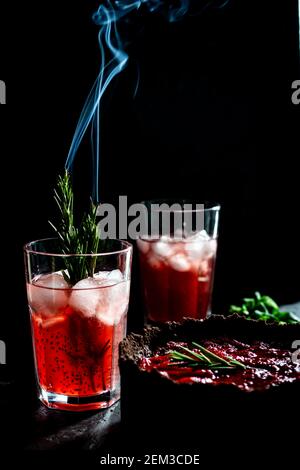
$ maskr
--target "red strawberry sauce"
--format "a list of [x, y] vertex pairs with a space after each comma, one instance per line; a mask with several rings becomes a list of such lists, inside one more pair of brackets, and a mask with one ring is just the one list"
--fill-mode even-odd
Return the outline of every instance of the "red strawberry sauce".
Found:
[[178, 383], [197, 383], [217, 385], [220, 384], [231, 384], [245, 391], [262, 390], [287, 382], [293, 382], [300, 379], [300, 365], [292, 362], [292, 356], [290, 350], [282, 348], [278, 345], [271, 344], [263, 341], [256, 341], [249, 343], [227, 338], [219, 338], [217, 339], [201, 341], [200, 344], [220, 357], [235, 359], [244, 364], [247, 368], [219, 369], [212, 370], [199, 367], [191, 367], [179, 364], [176, 365], [170, 358], [169, 351], [178, 349], [182, 352], [178, 346], [180, 345], [185, 346], [194, 351], [199, 352], [195, 346], [185, 343], [168, 342], [165, 346], [158, 349], [152, 357], [143, 357], [140, 361], [139, 365], [141, 369], [149, 372], [153, 370], [157, 371], [162, 375]]

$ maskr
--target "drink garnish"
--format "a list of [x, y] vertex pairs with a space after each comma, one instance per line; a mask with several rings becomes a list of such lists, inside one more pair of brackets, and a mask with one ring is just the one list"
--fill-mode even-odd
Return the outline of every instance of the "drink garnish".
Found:
[[241, 368], [245, 369], [247, 367], [239, 361], [228, 356], [220, 356], [214, 353], [206, 348], [195, 342], [192, 342], [192, 344], [198, 351], [193, 350], [181, 345], [176, 345], [177, 350], [171, 350], [168, 354], [171, 361], [169, 365], [172, 367], [174, 365], [179, 365], [182, 367], [193, 367], [207, 369], [230, 369]]
[[[76, 228], [74, 220], [74, 195], [69, 173], [65, 172], [63, 176], [58, 176], [57, 186], [54, 192], [54, 198], [59, 210], [60, 217], [57, 226], [50, 222], [51, 225], [56, 232], [60, 242], [62, 253], [66, 255], [95, 254], [98, 252], [100, 237], [96, 221], [97, 206], [91, 201], [89, 211], [83, 215], [80, 225]], [[69, 258], [65, 258], [66, 270], [62, 272], [63, 276], [70, 285], [73, 285], [82, 279], [93, 276], [96, 262], [96, 257], [73, 256]]]

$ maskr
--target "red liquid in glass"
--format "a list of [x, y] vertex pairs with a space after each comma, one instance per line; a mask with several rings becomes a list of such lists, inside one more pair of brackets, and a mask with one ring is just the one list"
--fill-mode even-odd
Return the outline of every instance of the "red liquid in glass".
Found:
[[37, 367], [40, 384], [43, 388], [49, 391], [70, 396], [87, 396], [96, 394], [110, 389], [112, 384], [112, 367], [114, 356], [118, 354], [118, 350], [114, 346], [114, 333], [122, 337], [124, 320], [115, 326], [106, 325], [95, 318], [84, 318], [79, 314], [67, 308], [65, 312], [52, 319], [42, 320], [40, 315], [33, 313], [32, 320]]
[[[111, 391], [118, 386], [119, 379], [118, 356], [118, 349], [120, 341], [124, 338], [126, 331], [126, 315], [128, 299], [128, 290], [125, 282], [119, 292], [123, 297], [114, 297], [116, 303], [111, 306], [114, 312], [114, 307], [123, 313], [114, 319], [93, 315], [89, 316], [85, 313], [75, 310], [69, 305], [52, 312], [48, 309], [44, 311], [31, 308], [31, 316], [35, 357], [38, 381], [41, 388], [48, 393], [53, 393], [70, 397], [85, 397], [96, 396], [102, 393]], [[29, 288], [29, 298], [34, 306], [35, 301], [45, 288], [32, 285]], [[57, 300], [57, 295], [62, 296], [64, 291], [68, 300], [73, 289], [53, 289], [53, 306]], [[99, 296], [103, 290], [108, 296], [108, 290], [116, 287], [98, 288]], [[86, 405], [76, 404], [76, 409], [86, 409]], [[86, 289], [85, 295], [89, 296], [94, 289]], [[94, 408], [102, 407], [96, 402]], [[92, 409], [93, 405], [89, 404], [88, 409]], [[59, 408], [65, 407], [60, 404]], [[70, 408], [69, 403], [66, 408]]]
[[208, 315], [210, 308], [216, 250], [216, 240], [180, 242], [176, 241], [151, 241], [139, 240], [138, 244], [140, 252], [140, 264], [143, 290], [148, 318], [153, 321], [181, 321], [184, 316], [203, 320]]

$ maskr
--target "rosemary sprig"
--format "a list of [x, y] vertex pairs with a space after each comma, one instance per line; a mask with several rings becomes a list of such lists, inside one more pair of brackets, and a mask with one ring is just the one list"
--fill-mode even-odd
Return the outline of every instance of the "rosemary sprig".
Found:
[[[87, 253], [96, 254], [98, 251], [100, 239], [97, 225], [96, 220], [97, 210], [97, 206], [91, 202], [90, 212], [84, 215], [81, 227], [80, 233], [80, 237], [82, 241], [82, 247], [83, 253]], [[96, 266], [97, 259], [95, 255], [94, 257], [90, 257], [86, 266], [88, 276], [92, 277]]]
[[214, 361], [220, 362], [222, 364], [229, 366], [230, 364], [229, 360], [225, 360], [224, 358], [220, 357], [202, 346], [197, 343], [193, 342], [191, 343], [196, 347], [200, 349], [200, 351], [205, 351], [206, 354]]
[[189, 357], [195, 358], [195, 359], [203, 361], [203, 360], [209, 363], [211, 363], [211, 361], [207, 356], [203, 354], [199, 354], [194, 351], [190, 350], [187, 348], [181, 345], [179, 347], [184, 350], [189, 354]]
[[[57, 226], [50, 222], [50, 224], [57, 234], [59, 239], [62, 253], [68, 255], [74, 254], [78, 255], [83, 254], [97, 254], [99, 245], [100, 238], [96, 222], [96, 217], [97, 207], [91, 202], [90, 210], [83, 217], [79, 228], [75, 226], [74, 217], [74, 194], [70, 179], [69, 173], [65, 172], [63, 176], [58, 176], [57, 186], [54, 192], [54, 198], [59, 210], [59, 222]], [[96, 264], [96, 257], [73, 256], [75, 257], [65, 258], [66, 271], [62, 271], [65, 278], [72, 286], [80, 280], [89, 276], [93, 276]]]
[[225, 358], [221, 357], [195, 342], [192, 342], [193, 346], [194, 346], [201, 352], [196, 352], [182, 345], [178, 345], [177, 348], [185, 352], [181, 352], [176, 349], [169, 352], [170, 359], [173, 361], [171, 365], [175, 365], [201, 368], [210, 369], [232, 369], [241, 368], [245, 369], [247, 367], [245, 365], [235, 359], [228, 357]]

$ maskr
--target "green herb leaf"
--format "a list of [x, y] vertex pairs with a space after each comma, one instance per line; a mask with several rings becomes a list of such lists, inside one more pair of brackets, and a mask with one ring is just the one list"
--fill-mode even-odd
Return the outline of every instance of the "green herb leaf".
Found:
[[226, 364], [228, 367], [230, 364], [230, 363], [222, 357], [218, 356], [202, 346], [194, 342], [192, 344], [196, 347], [200, 349], [201, 351], [205, 351], [205, 354], [210, 358], [214, 360], [216, 360], [223, 364]]
[[194, 351], [190, 350], [189, 349], [185, 347], [180, 345], [179, 347], [188, 353], [193, 358], [195, 358], [199, 360], [203, 360], [209, 363], [211, 363], [211, 361], [207, 356], [203, 354], [199, 354]]
[[76, 284], [80, 279], [93, 276], [97, 260], [96, 256], [83, 257], [77, 256], [83, 254], [96, 254], [99, 248], [100, 238], [96, 221], [96, 217], [97, 207], [91, 202], [90, 208], [89, 212], [84, 215], [79, 228], [75, 227], [74, 218], [74, 196], [69, 174], [70, 173], [66, 172], [63, 176], [58, 176], [57, 186], [54, 192], [54, 199], [57, 205], [59, 212], [59, 218], [57, 226], [50, 222], [49, 223], [55, 231], [59, 239], [62, 253], [68, 255], [76, 254], [76, 256], [65, 259], [66, 271], [63, 271], [64, 278], [72, 285]]
[[244, 316], [248, 319], [253, 319], [267, 321], [272, 321], [277, 322], [281, 324], [290, 323], [297, 323], [300, 321], [293, 313], [281, 311], [276, 302], [270, 297], [265, 295], [262, 295], [256, 291], [253, 298], [243, 298], [241, 306], [231, 305], [228, 312]]
[[172, 361], [175, 361], [169, 366], [171, 367], [176, 365], [182, 367], [194, 367], [206, 369], [231, 369], [241, 368], [245, 369], [247, 367], [239, 361], [236, 360], [229, 357], [223, 358], [212, 352], [199, 344], [195, 342], [192, 342], [193, 346], [195, 346], [201, 352], [199, 353], [184, 346], [180, 345], [176, 347], [184, 351], [184, 353], [182, 353], [176, 349], [169, 352], [169, 356]]

